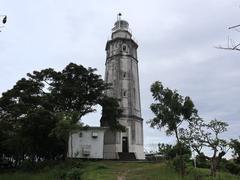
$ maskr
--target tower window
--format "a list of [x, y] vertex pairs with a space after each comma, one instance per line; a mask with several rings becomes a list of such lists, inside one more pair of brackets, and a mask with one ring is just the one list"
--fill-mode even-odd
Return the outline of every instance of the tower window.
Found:
[[79, 137], [82, 137], [83, 135], [81, 131], [79, 134]]
[[127, 91], [125, 89], [123, 92], [123, 96], [126, 97], [127, 93]]
[[125, 44], [123, 45], [122, 46], [122, 50], [123, 52], [127, 52], [127, 45]]
[[126, 78], [126, 72], [123, 73], [123, 78]]

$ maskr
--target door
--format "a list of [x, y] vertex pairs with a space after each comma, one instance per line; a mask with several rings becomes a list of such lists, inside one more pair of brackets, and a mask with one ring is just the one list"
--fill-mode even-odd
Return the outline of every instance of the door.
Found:
[[122, 152], [129, 152], [128, 145], [128, 137], [122, 137]]

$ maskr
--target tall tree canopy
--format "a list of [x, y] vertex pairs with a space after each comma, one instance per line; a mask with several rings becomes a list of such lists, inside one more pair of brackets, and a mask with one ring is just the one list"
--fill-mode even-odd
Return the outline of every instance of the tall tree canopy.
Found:
[[102, 102], [104, 95], [104, 91], [109, 87], [104, 82], [100, 75], [95, 74], [95, 69], [89, 68], [87, 69], [80, 65], [70, 63], [61, 71], [56, 71], [50, 68], [39, 71], [35, 71], [27, 74], [28, 78], [24, 78], [18, 81], [13, 88], [2, 94], [0, 101], [0, 136], [0, 153], [12, 158], [18, 163], [27, 156], [32, 158], [32, 160], [39, 158], [52, 159], [58, 156], [66, 156], [68, 135], [71, 130], [80, 127], [82, 123], [77, 123], [85, 114], [95, 111], [94, 106]]
[[177, 149], [179, 149], [178, 154], [176, 154], [176, 162], [177, 160], [176, 166], [180, 166], [175, 168], [181, 172], [182, 177], [185, 175], [185, 166], [183, 154], [184, 145], [179, 137], [179, 130], [183, 122], [191, 122], [197, 115], [197, 111], [192, 101], [188, 96], [184, 98], [184, 97], [179, 94], [176, 90], [172, 90], [163, 86], [161, 82], [157, 81], [151, 85], [151, 90], [154, 101], [150, 107], [154, 114], [154, 118], [148, 121], [151, 127], [159, 129], [166, 128], [166, 134], [171, 135], [175, 134], [177, 141]]
[[169, 135], [175, 134], [178, 143], [180, 143], [179, 135], [178, 134], [178, 130], [181, 124], [185, 121], [191, 121], [194, 116], [196, 116], [197, 112], [194, 105], [192, 101], [188, 96], [184, 98], [184, 97], [179, 94], [176, 90], [172, 90], [163, 86], [161, 82], [157, 81], [151, 85], [151, 90], [154, 101], [154, 103], [152, 103], [150, 107], [152, 111], [154, 114], [154, 118], [148, 121], [151, 127], [160, 129], [162, 128], [166, 128], [166, 132], [168, 136]]

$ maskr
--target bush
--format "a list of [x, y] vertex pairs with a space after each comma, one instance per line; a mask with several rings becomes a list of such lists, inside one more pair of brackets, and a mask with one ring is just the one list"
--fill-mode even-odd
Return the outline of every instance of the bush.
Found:
[[53, 171], [53, 175], [55, 179], [60, 180], [65, 180], [66, 178], [67, 171], [66, 170], [54, 169]]
[[196, 158], [196, 164], [198, 168], [210, 168], [210, 164], [209, 160], [207, 160], [203, 154], [201, 155], [197, 155]]
[[184, 160], [184, 156], [180, 157], [182, 156], [176, 156], [173, 160], [173, 166], [175, 170], [183, 175], [185, 174], [186, 169], [187, 165], [186, 167], [186, 161]]
[[228, 161], [225, 166], [226, 169], [231, 173], [236, 175], [240, 175], [240, 166], [237, 164], [233, 162], [229, 161]]
[[[185, 173], [186, 166], [186, 162], [189, 162], [190, 160], [191, 154], [192, 156], [190, 147], [183, 143], [178, 143], [174, 145], [159, 143], [158, 145], [159, 151], [158, 155], [160, 155], [159, 157], [160, 159], [158, 160], [162, 160], [166, 159], [169, 160], [173, 160], [173, 165], [174, 169], [182, 173], [183, 170]], [[150, 157], [152, 156], [147, 157], [148, 160], [152, 160], [157, 156]]]
[[37, 162], [28, 160], [24, 160], [22, 163], [21, 169], [24, 171], [31, 171], [46, 170], [46, 171], [50, 169], [51, 169], [57, 165], [58, 165], [62, 162], [58, 161], [50, 160], [41, 161]]
[[27, 172], [36, 170], [37, 168], [36, 162], [33, 162], [29, 160], [24, 160], [22, 163], [21, 170], [22, 168], [22, 170]]

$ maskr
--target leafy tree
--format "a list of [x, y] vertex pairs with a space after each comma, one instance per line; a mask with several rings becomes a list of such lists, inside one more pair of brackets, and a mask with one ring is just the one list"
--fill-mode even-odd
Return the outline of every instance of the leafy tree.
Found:
[[103, 91], [108, 88], [108, 87], [101, 78], [101, 76], [94, 73], [96, 69], [89, 68], [87, 69], [80, 65], [69, 63], [61, 72], [57, 72], [52, 69], [45, 69], [41, 71], [34, 71], [33, 74], [27, 74], [31, 79], [39, 83], [45, 84], [45, 89], [42, 89], [45, 94], [49, 94], [48, 97], [48, 105], [52, 110], [55, 114], [59, 120], [52, 132], [51, 135], [56, 135], [65, 145], [65, 158], [67, 153], [68, 138], [71, 131], [75, 129], [80, 127], [80, 124], [77, 124], [81, 117], [91, 112], [95, 111], [94, 106], [98, 104], [103, 97]]
[[[192, 101], [189, 97], [185, 97], [185, 98], [179, 94], [176, 90], [172, 90], [163, 86], [161, 82], [157, 81], [151, 85], [151, 90], [154, 101], [154, 103], [152, 103], [150, 107], [155, 116], [154, 117], [154, 118], [148, 121], [151, 127], [159, 129], [164, 128], [166, 128], [166, 134], [169, 135], [175, 135], [177, 142], [177, 143], [180, 147], [180, 151], [179, 155], [181, 156], [182, 154], [182, 149], [181, 145], [182, 145], [181, 141], [179, 137], [179, 129], [183, 122], [191, 122], [193, 118], [193, 117], [197, 115], [197, 110], [196, 110]], [[184, 174], [184, 169], [182, 168], [181, 171], [182, 177]], [[183, 159], [181, 158], [182, 160], [182, 167], [183, 167]]]
[[87, 69], [80, 65], [75, 64], [71, 63], [64, 68], [61, 72], [57, 72], [52, 69], [46, 69], [39, 72], [34, 70], [33, 74], [27, 74], [33, 80], [40, 83], [45, 84], [45, 88], [43, 89], [44, 93], [50, 92], [51, 93], [48, 101], [51, 103], [54, 112], [62, 112], [60, 113], [66, 112], [69, 117], [69, 112], [74, 112], [74, 117], [78, 111], [78, 120], [83, 116], [91, 112], [95, 111], [94, 106], [98, 104], [99, 100], [103, 98], [103, 91], [108, 87], [101, 78], [101, 76], [94, 73], [96, 69], [89, 68]]
[[[36, 141], [37, 136], [40, 136], [47, 132], [48, 126], [43, 127], [39, 134], [32, 134], [27, 130], [32, 129], [36, 130], [39, 126], [31, 120], [37, 121], [36, 116], [37, 112], [43, 111], [42, 100], [40, 88], [43, 85], [36, 82], [24, 78], [19, 80], [13, 88], [2, 95], [0, 99], [1, 114], [0, 121], [0, 125], [7, 128], [1, 130], [5, 137], [0, 143], [4, 147], [5, 151], [4, 154], [7, 155], [11, 154], [15, 161], [16, 166], [25, 155], [29, 156], [33, 158], [36, 151], [40, 149], [40, 146], [36, 147], [33, 143], [40, 143], [40, 141]], [[40, 121], [44, 120], [44, 117], [38, 118]], [[47, 146], [45, 151], [47, 151], [49, 146]], [[43, 115], [43, 113], [40, 114]]]
[[[193, 150], [197, 152], [199, 156], [204, 157], [210, 161], [211, 168], [210, 166], [211, 174], [212, 176], [216, 176], [217, 167], [219, 163], [222, 158], [226, 153], [228, 144], [227, 141], [219, 137], [220, 134], [228, 130], [227, 129], [228, 124], [225, 122], [216, 120], [212, 120], [208, 123], [206, 123], [200, 118], [196, 118], [195, 120], [190, 122], [189, 125], [188, 129], [181, 129], [181, 136], [180, 138], [190, 146]], [[213, 151], [213, 155], [211, 156], [206, 156], [202, 151], [202, 147], [206, 147]]]
[[75, 129], [81, 127], [81, 123], [78, 123], [82, 116], [86, 115], [88, 113], [95, 111], [94, 106], [100, 102], [104, 98], [103, 91], [108, 87], [104, 82], [99, 75], [95, 74], [95, 69], [89, 68], [87, 69], [80, 65], [70, 63], [61, 71], [56, 71], [50, 68], [39, 71], [34, 71], [32, 74], [28, 73], [28, 78], [24, 78], [18, 81], [14, 87], [3, 94], [0, 100], [0, 136], [0, 153], [15, 160], [13, 161], [18, 164], [27, 157], [31, 157], [32, 160], [43, 158], [44, 159], [53, 159], [61, 156], [66, 157], [68, 138], [70, 132]]
[[67, 156], [68, 148], [68, 141], [70, 137], [71, 143], [71, 147], [72, 145], [72, 141], [71, 132], [72, 132], [81, 128], [83, 124], [81, 122], [77, 122], [79, 121], [78, 116], [78, 112], [72, 112], [68, 114], [66, 113], [57, 113], [56, 116], [58, 120], [55, 127], [52, 130], [50, 134], [50, 137], [57, 137], [58, 140], [63, 144], [62, 148], [63, 148], [63, 158], [64, 160]]
[[237, 164], [240, 164], [240, 140], [236, 139], [231, 139], [230, 146], [233, 150], [234, 155], [233, 153], [233, 155], [234, 159]]
[[191, 99], [188, 97], [183, 98], [175, 89], [174, 91], [168, 88], [164, 88], [161, 82], [158, 81], [153, 84], [152, 83], [151, 89], [152, 95], [155, 102], [151, 104], [151, 106], [150, 107], [155, 116], [154, 118], [148, 121], [151, 127], [155, 128], [160, 129], [164, 127], [166, 128], [166, 134], [169, 135], [175, 134], [176, 140], [177, 138], [177, 143], [181, 143], [180, 142], [178, 131], [179, 128], [184, 121], [190, 121], [192, 120], [192, 116], [196, 114], [197, 112]]

